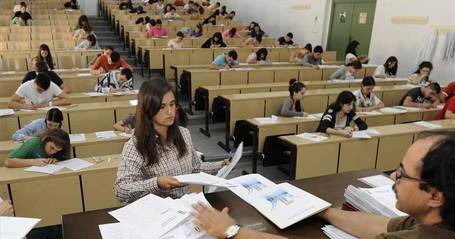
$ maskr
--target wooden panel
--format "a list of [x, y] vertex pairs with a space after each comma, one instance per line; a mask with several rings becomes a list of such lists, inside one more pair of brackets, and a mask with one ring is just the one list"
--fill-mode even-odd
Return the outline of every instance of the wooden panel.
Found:
[[319, 124], [319, 121], [313, 121], [311, 122], [307, 122], [299, 124], [298, 123], [297, 130], [297, 134], [298, 134], [306, 132], [315, 132]]
[[88, 145], [75, 146], [75, 153], [76, 153], [75, 157], [82, 158], [90, 157], [94, 156], [98, 156], [114, 154], [118, 154], [122, 153], [124, 142], [122, 141], [120, 142], [99, 142]]
[[298, 70], [276, 70], [274, 76], [274, 82], [289, 82], [290, 79], [298, 79], [298, 74], [299, 74]]
[[208, 72], [192, 72], [191, 75], [191, 86], [192, 96], [194, 97], [196, 89], [202, 86], [207, 86], [218, 85], [220, 84], [219, 79], [220, 75], [218, 71], [212, 71]]
[[296, 179], [301, 179], [325, 175], [336, 174], [337, 168], [339, 145], [338, 143], [329, 143], [325, 144], [306, 145], [297, 148], [296, 174]]
[[383, 98], [382, 100], [386, 106], [398, 106], [401, 99], [406, 93], [405, 91], [388, 91], [386, 92], [382, 92]]
[[10, 140], [13, 133], [19, 129], [18, 118], [14, 116], [12, 117], [6, 116], [4, 117], [0, 117], [0, 140], [4, 141], [5, 140]]
[[[36, 180], [28, 182], [20, 182], [11, 184], [11, 190], [16, 216], [23, 217], [42, 218], [42, 221], [38, 225], [38, 227], [61, 224], [61, 216], [65, 214], [80, 212], [83, 210], [79, 178], [78, 176], [70, 176], [66, 177], [62, 177], [50, 178], [42, 180]], [[48, 210], [51, 205], [52, 210]]]
[[301, 105], [303, 108], [305, 112], [312, 113], [319, 113], [324, 112], [328, 105], [328, 97], [323, 95], [317, 95], [315, 96], [304, 96], [302, 100], [301, 101]]
[[136, 106], [132, 106], [128, 108], [124, 108], [116, 109], [115, 108], [116, 122], [122, 120], [128, 116], [130, 114], [135, 114], [136, 112]]
[[94, 91], [94, 89], [97, 83], [97, 78], [95, 77], [91, 77], [89, 78], [64, 78], [64, 84], [70, 91], [72, 93], [89, 92]]
[[220, 75], [220, 85], [228, 85], [243, 84], [247, 84], [248, 80], [248, 72], [246, 71], [222, 71]]
[[338, 169], [338, 173], [364, 169], [374, 168], [376, 161], [376, 156], [378, 141], [377, 137], [372, 139], [358, 140], [342, 142], [340, 146], [340, 151]]
[[330, 80], [330, 76], [339, 68], [325, 68], [323, 69], [322, 70], [322, 80], [325, 81]]
[[396, 169], [399, 165], [403, 158], [407, 150], [413, 142], [413, 134], [406, 134], [404, 135], [400, 135], [382, 136], [379, 140], [377, 160], [376, 165], [376, 169], [383, 171], [387, 171]]
[[189, 61], [190, 65], [203, 65], [212, 63], [213, 59], [213, 53], [212, 49], [196, 49], [198, 50], [193, 50], [193, 52], [190, 56]]
[[115, 197], [113, 191], [113, 187], [116, 178], [117, 170], [108, 171], [90, 174], [85, 174], [81, 176], [83, 193], [84, 203], [86, 211], [93, 210], [123, 206]]
[[265, 140], [266, 137], [271, 136], [280, 135], [291, 134], [295, 134], [296, 130], [296, 126], [294, 125], [276, 125], [272, 127], [261, 127], [258, 133], [258, 145], [257, 143], [258, 148], [258, 152], [263, 152], [263, 148]]
[[211, 90], [209, 93], [209, 97], [208, 95], [209, 101], [209, 105], [208, 109], [211, 111], [212, 108], [211, 108], [214, 98], [219, 97], [217, 96], [224, 95], [237, 94], [241, 93], [239, 89], [222, 89], [218, 90]]
[[20, 80], [15, 81], [9, 80], [5, 80], [7, 81], [2, 81], [0, 85], [0, 97], [11, 97], [16, 91], [19, 86], [20, 86], [21, 82]]
[[266, 99], [265, 108], [265, 116], [268, 117], [272, 115], [280, 115], [281, 107], [285, 98], [285, 97], [281, 98], [278, 98]]
[[422, 120], [423, 114], [420, 112], [408, 112], [404, 114], [397, 114], [396, 117], [396, 124], [406, 123], [411, 122], [419, 121]]
[[242, 94], [247, 93], [255, 93], [266, 92], [270, 92], [270, 87], [259, 87], [255, 88], [249, 88], [241, 89], [241, 92]]
[[4, 200], [11, 200], [10, 194], [9, 193], [8, 188], [6, 184], [2, 184], [4, 185], [0, 185], [0, 198]]
[[101, 131], [112, 130], [113, 126], [115, 122], [114, 115], [114, 109], [98, 109], [100, 110], [92, 111], [72, 112], [68, 113], [70, 124], [71, 129], [70, 130], [71, 134], [77, 133], [81, 133]]
[[318, 69], [310, 68], [306, 68], [299, 71], [299, 80], [302, 81], [321, 81], [322, 79], [322, 70]]
[[274, 79], [274, 76], [272, 72], [267, 70], [261, 71], [255, 70], [249, 72], [249, 77], [248, 82], [249, 84], [256, 83], [273, 83]]
[[393, 125], [395, 122], [395, 116], [393, 115], [386, 115], [382, 116], [378, 116], [370, 117], [365, 118], [365, 121], [368, 126], [369, 127], [387, 125]]
[[264, 115], [265, 100], [261, 99], [257, 99], [255, 100], [251, 100], [239, 101], [231, 102], [230, 109], [230, 130], [229, 128], [230, 135], [232, 135], [236, 120], [242, 120], [250, 118], [261, 117], [265, 116]]

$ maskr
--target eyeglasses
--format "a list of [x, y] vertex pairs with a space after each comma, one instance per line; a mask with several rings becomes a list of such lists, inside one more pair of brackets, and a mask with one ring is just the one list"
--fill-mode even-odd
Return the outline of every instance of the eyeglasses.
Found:
[[402, 165], [401, 165], [395, 170], [396, 174], [396, 180], [403, 179], [401, 178], [411, 180], [423, 183], [426, 181], [421, 180], [421, 179], [409, 176], [405, 171]]

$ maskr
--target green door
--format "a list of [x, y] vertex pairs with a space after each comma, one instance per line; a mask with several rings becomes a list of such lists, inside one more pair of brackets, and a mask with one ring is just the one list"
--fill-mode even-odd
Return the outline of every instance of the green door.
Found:
[[345, 52], [347, 44], [352, 40], [356, 40], [360, 42], [360, 46], [358, 52], [359, 55], [368, 55], [374, 16], [376, 1], [374, 0], [333, 0], [330, 30], [329, 34], [327, 50], [333, 51], [337, 51], [337, 60], [344, 61], [345, 57]]

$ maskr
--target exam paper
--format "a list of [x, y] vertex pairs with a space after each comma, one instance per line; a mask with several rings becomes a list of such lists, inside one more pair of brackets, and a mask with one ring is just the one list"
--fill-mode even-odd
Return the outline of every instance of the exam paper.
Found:
[[334, 226], [330, 225], [327, 225], [322, 228], [321, 228], [324, 234], [331, 239], [357, 239], [357, 237], [355, 237], [340, 229]]
[[65, 167], [74, 171], [80, 170], [91, 166], [95, 164], [88, 162], [88, 161], [76, 158], [72, 158], [74, 159], [70, 159], [58, 162], [57, 165]]
[[110, 223], [108, 224], [103, 224], [99, 225], [99, 228], [102, 239], [123, 239], [123, 233], [122, 228], [120, 223]]
[[117, 136], [114, 132], [115, 131], [101, 131], [99, 132], [95, 132], [96, 138], [99, 139], [108, 139], [113, 138]]
[[278, 119], [278, 117], [274, 115], [270, 116], [272, 117], [261, 117], [255, 118], [259, 123], [263, 124], [267, 124], [276, 123], [276, 122]]
[[86, 138], [84, 133], [79, 133], [81, 134], [71, 134], [69, 135], [70, 139], [71, 144], [72, 143], [75, 142], [79, 142], [87, 140], [86, 139]]
[[328, 139], [328, 137], [317, 134], [311, 133], [302, 133], [295, 136], [302, 138], [303, 139], [304, 139], [316, 142], [319, 142]]
[[38, 110], [48, 111], [49, 110], [55, 108], [59, 109], [61, 111], [66, 110], [66, 108], [58, 106], [50, 106], [46, 107], [38, 108]]
[[[243, 152], [243, 142], [241, 142], [236, 150], [235, 154], [233, 156], [229, 165], [226, 165], [221, 168], [216, 175], [218, 177], [222, 178], [226, 178], [229, 174], [234, 168], [240, 160], [242, 156]], [[208, 194], [209, 193], [216, 191], [217, 187], [215, 186], [209, 186], [207, 190]]]
[[317, 113], [313, 114], [309, 114], [312, 116], [317, 118], [318, 119], [322, 118], [322, 117], [324, 113]]
[[13, 109], [0, 109], [0, 116], [14, 115], [13, 114], [15, 113]]
[[443, 126], [435, 124], [429, 122], [423, 121], [417, 121], [419, 122], [414, 122], [414, 124], [421, 126], [426, 128], [433, 129], [441, 128]]
[[89, 76], [93, 75], [90, 73], [78, 73], [79, 78], [80, 77]]
[[48, 174], [54, 174], [62, 170], [65, 167], [55, 164], [47, 164], [49, 165], [41, 166], [32, 166], [24, 169], [24, 171], [31, 172], [43, 173]]
[[392, 107], [398, 109], [403, 109], [407, 111], [412, 112], [419, 111], [420, 109], [421, 108], [413, 107], [397, 106]]
[[10, 217], [0, 216], [0, 238], [3, 239], [22, 239], [26, 237], [26, 236], [33, 228], [35, 226], [42, 220], [40, 219], [32, 218], [14, 217]]
[[367, 132], [367, 130], [361, 130], [359, 131], [353, 131], [352, 134], [352, 138], [366, 139], [370, 139], [371, 137]]
[[306, 116], [295, 116], [292, 118], [299, 119], [305, 119], [309, 120], [314, 119], [319, 119], [315, 116], [310, 114]]
[[188, 174], [183, 175], [173, 176], [181, 183], [187, 184], [204, 185], [210, 185], [224, 187], [230, 187], [234, 186], [233, 184], [229, 183], [226, 179], [222, 178], [202, 172], [198, 173]]
[[394, 183], [394, 181], [389, 177], [388, 177], [381, 174], [377, 175], [360, 178], [358, 180], [372, 187], [376, 187], [385, 186], [387, 185], [392, 186]]
[[106, 94], [99, 92], [84, 92], [83, 94], [91, 97], [103, 96]]
[[390, 107], [385, 107], [383, 108], [382, 108], [378, 111], [385, 113], [406, 113], [407, 111], [406, 109], [402, 109]]

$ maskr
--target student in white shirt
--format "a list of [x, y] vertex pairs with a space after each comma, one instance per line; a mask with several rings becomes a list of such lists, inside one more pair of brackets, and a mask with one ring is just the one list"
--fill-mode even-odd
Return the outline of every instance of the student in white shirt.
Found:
[[184, 47], [183, 41], [184, 35], [181, 31], [180, 31], [176, 33], [176, 36], [178, 37], [169, 40], [167, 44], [167, 47], [174, 49], [180, 49]]
[[370, 76], [367, 76], [363, 78], [362, 82], [361, 89], [357, 90], [353, 93], [356, 98], [356, 111], [361, 112], [368, 112], [379, 109], [384, 107], [384, 103], [373, 93], [373, 90], [375, 86], [375, 82], [374, 78]]
[[50, 80], [49, 76], [45, 72], [37, 75], [35, 80], [28, 81], [21, 85], [19, 87], [8, 103], [8, 107], [12, 109], [28, 109], [33, 110], [39, 108], [50, 106], [54, 106], [67, 105], [72, 104], [67, 94], [62, 91], [57, 85]]
[[176, 20], [181, 18], [181, 16], [180, 15], [176, 13], [176, 9], [175, 7], [171, 7], [170, 11], [165, 14], [164, 14], [163, 18], [167, 20]]
[[253, 52], [247, 57], [246, 62], [248, 64], [265, 64], [267, 60], [267, 58], [268, 52], [266, 48], [260, 48], [257, 52]]
[[431, 70], [432, 72], [433, 67], [432, 63], [428, 61], [424, 61], [419, 64], [418, 68], [414, 73], [409, 76], [409, 83], [415, 85], [425, 85], [428, 83], [434, 82], [430, 79]]
[[366, 55], [358, 56], [357, 51], [359, 47], [360, 43], [356, 40], [352, 40], [348, 45], [345, 52], [346, 56], [345, 61], [346, 64], [352, 62], [356, 60], [360, 61], [363, 64], [367, 64], [369, 60], [369, 59]]
[[383, 65], [379, 65], [376, 69], [373, 75], [376, 78], [395, 78], [396, 76], [397, 71], [398, 67], [398, 61], [396, 57], [394, 56], [390, 56]]

